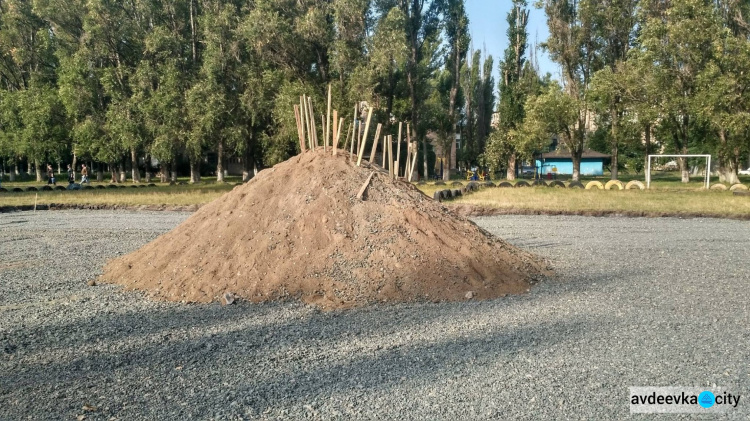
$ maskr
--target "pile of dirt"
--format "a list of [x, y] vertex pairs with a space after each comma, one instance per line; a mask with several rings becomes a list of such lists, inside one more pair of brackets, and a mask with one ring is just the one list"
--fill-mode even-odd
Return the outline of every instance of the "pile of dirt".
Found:
[[[498, 239], [424, 195], [409, 183], [391, 180], [388, 174], [353, 165], [346, 156], [333, 157], [321, 151], [305, 153], [259, 173], [254, 179], [201, 208], [182, 224], [138, 250], [108, 263], [100, 280], [124, 285], [128, 289], [144, 290], [157, 298], [188, 302], [210, 302], [229, 293], [236, 297], [256, 302], [296, 298], [328, 308], [350, 307], [373, 302], [436, 301], [492, 298], [526, 291], [531, 283], [547, 270], [541, 260]], [[362, 201], [356, 196], [373, 171], [373, 175]]]

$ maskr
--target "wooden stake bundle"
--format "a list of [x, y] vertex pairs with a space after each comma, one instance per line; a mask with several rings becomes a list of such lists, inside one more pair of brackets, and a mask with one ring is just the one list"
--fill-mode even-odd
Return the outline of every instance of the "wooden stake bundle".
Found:
[[[399, 126], [397, 144], [397, 150], [396, 159], [397, 163], [400, 163], [400, 154], [402, 135], [402, 122], [399, 122]], [[395, 168], [396, 179], [397, 178], [399, 177], [399, 164], [397, 164]]]
[[[326, 151], [329, 143], [331, 127], [331, 84], [329, 84], [328, 87], [327, 115], [326, 119], [327, 123], [325, 125], [325, 136], [324, 151]], [[335, 137], [335, 132], [334, 135]]]
[[304, 94], [302, 98], [303, 102], [303, 115], [306, 123], [307, 139], [308, 149], [313, 150], [312, 126], [311, 124], [309, 108], [309, 101]]
[[366, 140], [371, 120], [373, 109], [371, 106], [368, 112], [367, 122], [366, 122], [363, 136], [358, 154], [357, 166], [361, 166], [361, 162], [363, 157], [365, 144], [366, 144]]
[[382, 124], [379, 123], [376, 129], [373, 145], [370, 156], [369, 161], [370, 163], [374, 163], [374, 159], [377, 147], [378, 141], [382, 127]]

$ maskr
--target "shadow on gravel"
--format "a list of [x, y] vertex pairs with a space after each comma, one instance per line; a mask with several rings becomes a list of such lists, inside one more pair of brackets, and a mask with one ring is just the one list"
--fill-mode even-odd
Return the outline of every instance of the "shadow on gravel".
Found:
[[[289, 305], [181, 306], [149, 312], [103, 315], [88, 322], [11, 332], [1, 337], [0, 397], [8, 403], [0, 412], [0, 417], [26, 418], [28, 404], [39, 399], [53, 401], [58, 415], [75, 416], [85, 403], [101, 407], [98, 416], [185, 416], [210, 417], [219, 408], [247, 415], [260, 415], [263, 411], [298, 406], [320, 397], [352, 395], [370, 390], [387, 390], [406, 381], [439, 382], [456, 373], [476, 370], [478, 365], [491, 363], [499, 356], [551, 346], [598, 327], [594, 321], [579, 319], [519, 326], [486, 325], [480, 327], [470, 324], [476, 312], [502, 311], [507, 303], [470, 303], [460, 304], [387, 307], [339, 313], [323, 313]], [[428, 341], [419, 335], [428, 331]], [[231, 402], [240, 407], [225, 408]]]

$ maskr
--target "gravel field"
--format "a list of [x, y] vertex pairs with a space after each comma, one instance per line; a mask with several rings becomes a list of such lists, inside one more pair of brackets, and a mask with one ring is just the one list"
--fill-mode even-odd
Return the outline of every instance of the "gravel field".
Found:
[[557, 278], [539, 283], [528, 294], [488, 302], [388, 305], [327, 313], [299, 304], [186, 305], [149, 301], [137, 293], [124, 293], [114, 286], [87, 286], [108, 258], [136, 249], [189, 216], [181, 213], [57, 211], [51, 212], [0, 214], [0, 419], [146, 420], [161, 419], [621, 419], [629, 416], [628, 386], [721, 386], [743, 395], [738, 407], [725, 418], [748, 419], [750, 411], [750, 223], [727, 220], [508, 216], [477, 219], [477, 224], [519, 246], [548, 257], [558, 272]]

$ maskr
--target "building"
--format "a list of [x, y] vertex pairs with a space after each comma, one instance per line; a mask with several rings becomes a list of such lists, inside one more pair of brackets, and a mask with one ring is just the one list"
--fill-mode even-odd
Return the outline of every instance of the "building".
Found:
[[[568, 150], [561, 148], [553, 151], [541, 154], [541, 159], [536, 159], [536, 165], [543, 176], [549, 173], [560, 175], [572, 175], [573, 171], [573, 166], [571, 154]], [[599, 176], [603, 175], [605, 165], [609, 163], [611, 156], [588, 149], [585, 149], [582, 155], [580, 167], [580, 175], [585, 176]]]

